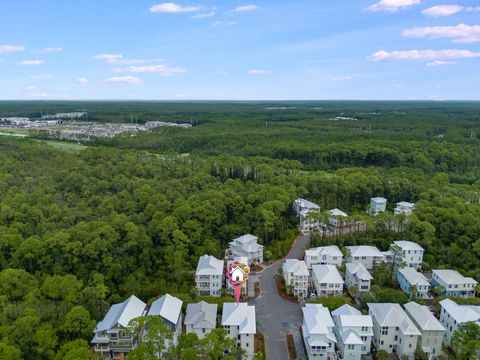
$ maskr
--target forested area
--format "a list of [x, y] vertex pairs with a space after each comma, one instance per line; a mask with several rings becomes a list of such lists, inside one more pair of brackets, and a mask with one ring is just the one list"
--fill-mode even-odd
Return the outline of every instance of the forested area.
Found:
[[[297, 224], [291, 204], [297, 196], [308, 198], [326, 209], [337, 207], [368, 223], [366, 234], [347, 235], [326, 241], [340, 245], [373, 244], [386, 251], [392, 240], [404, 238], [417, 242], [426, 249], [425, 266], [429, 268], [451, 267], [480, 281], [480, 136], [480, 105], [476, 103], [321, 103], [317, 104], [199, 103], [188, 104], [134, 103], [112, 104], [110, 111], [107, 103], [23, 103], [24, 112], [86, 109], [92, 119], [106, 120], [130, 118], [129, 109], [143, 109], [149, 120], [193, 121], [193, 129], [157, 129], [144, 134], [101, 140], [82, 151], [65, 151], [31, 139], [0, 139], [0, 352], [5, 359], [64, 359], [86, 351], [96, 322], [103, 317], [109, 306], [133, 294], [148, 302], [167, 292], [185, 299], [191, 297], [194, 271], [199, 256], [208, 253], [220, 257], [230, 239], [247, 232], [257, 235], [266, 248], [265, 259], [275, 259], [285, 254], [296, 235]], [[396, 201], [416, 201], [417, 207], [401, 234], [385, 229], [389, 216], [369, 218], [365, 213], [371, 196], [386, 196], [391, 211]], [[22, 103], [0, 104], [3, 114], [12, 114]], [[330, 121], [340, 113], [360, 120]], [[291, 106], [285, 111], [265, 108]]]

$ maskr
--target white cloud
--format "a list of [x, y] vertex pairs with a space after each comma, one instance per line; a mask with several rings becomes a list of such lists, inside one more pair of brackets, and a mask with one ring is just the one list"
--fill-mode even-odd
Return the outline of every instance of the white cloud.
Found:
[[426, 63], [426, 66], [433, 67], [445, 65], [455, 64], [457, 62], [451, 61], [439, 60], [436, 60]]
[[459, 24], [455, 26], [431, 27], [418, 27], [404, 30], [403, 35], [407, 37], [422, 38], [433, 39], [437, 39], [444, 38], [453, 39], [453, 42], [460, 43], [467, 43], [480, 42], [480, 25], [474, 25], [472, 26], [464, 24]]
[[215, 21], [209, 26], [214, 27], [227, 27], [236, 25], [240, 22], [234, 21]]
[[377, 12], [375, 11], [385, 11], [394, 12], [404, 8], [419, 4], [421, 3], [421, 0], [380, 0], [380, 1], [366, 8], [365, 10]]
[[324, 70], [314, 69], [310, 70], [307, 70], [305, 73], [308, 75], [320, 75], [324, 74]]
[[89, 80], [87, 78], [81, 77], [79, 78], [77, 78], [76, 82], [79, 84], [83, 84], [81, 85], [89, 83]]
[[249, 69], [248, 71], [247, 69], [247, 74], [250, 75], [264, 75], [268, 74], [268, 71], [263, 69]]
[[26, 48], [22, 45], [0, 45], [0, 54], [6, 54], [24, 51], [25, 49]]
[[203, 6], [184, 6], [174, 3], [163, 3], [152, 6], [150, 9], [150, 12], [155, 13], [183, 13], [194, 12], [203, 10]]
[[394, 51], [389, 52], [384, 50], [375, 52], [368, 58], [374, 61], [387, 60], [433, 60], [448, 59], [471, 58], [480, 57], [480, 52], [475, 52], [468, 50], [448, 49], [438, 50], [434, 50], [429, 49], [425, 50]]
[[45, 80], [53, 78], [53, 76], [49, 74], [36, 74], [29, 77], [33, 80]]
[[340, 76], [332, 77], [328, 80], [333, 81], [347, 81], [352, 79], [352, 76], [348, 75], [344, 76]]
[[41, 65], [45, 63], [45, 61], [41, 60], [26, 60], [19, 63], [20, 65], [31, 66], [36, 66]]
[[148, 60], [142, 59], [129, 59], [124, 57], [124, 55], [120, 54], [116, 54], [102, 53], [104, 54], [99, 54], [94, 56], [94, 59], [100, 60], [104, 60], [105, 62], [109, 64], [120, 65], [130, 65], [147, 63], [153, 61], [161, 61], [164, 59], [152, 59]]
[[158, 65], [135, 66], [131, 66], [123, 69], [118, 69], [119, 72], [123, 72], [144, 73], [156, 73], [161, 76], [173, 76], [179, 74], [184, 73], [188, 70], [180, 67], [171, 67], [164, 65]]
[[480, 7], [466, 7], [458, 5], [440, 5], [436, 6], [430, 7], [422, 11], [425, 16], [432, 17], [443, 17], [450, 16], [456, 14], [460, 12], [471, 12], [480, 11]]
[[192, 18], [198, 19], [212, 17], [216, 15], [216, 12], [214, 11], [210, 11], [210, 12], [198, 14], [197, 15], [193, 15]]
[[45, 98], [49, 96], [49, 94], [45, 92], [41, 92], [33, 93], [32, 92], [28, 94], [29, 97], [38, 98]]
[[136, 77], [130, 76], [124, 76], [122, 77], [112, 77], [105, 79], [105, 82], [111, 84], [124, 84], [137, 85], [142, 83], [142, 80]]
[[242, 12], [258, 10], [259, 8], [258, 6], [254, 5], [242, 5], [244, 6], [239, 6], [234, 9], [233, 11], [236, 12]]
[[41, 50], [33, 51], [32, 51], [33, 53], [42, 54], [48, 54], [56, 52], [59, 52], [63, 50], [61, 47], [49, 47]]

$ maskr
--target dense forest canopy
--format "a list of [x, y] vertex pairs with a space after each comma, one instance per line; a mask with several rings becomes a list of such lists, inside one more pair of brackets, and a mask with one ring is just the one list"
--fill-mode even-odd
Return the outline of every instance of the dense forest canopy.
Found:
[[[111, 122], [156, 120], [193, 123], [192, 129], [159, 128], [133, 136], [129, 134], [111, 139], [98, 140], [84, 150], [70, 151], [53, 147], [40, 139], [20, 139], [0, 138], [0, 353], [7, 359], [45, 359], [64, 358], [68, 352], [86, 348], [96, 322], [104, 315], [110, 304], [121, 301], [133, 293], [148, 302], [166, 292], [191, 301], [193, 274], [199, 256], [208, 253], [219, 257], [232, 238], [247, 232], [255, 233], [266, 247], [266, 259], [284, 256], [296, 234], [297, 224], [291, 204], [299, 195], [317, 202], [324, 210], [337, 207], [367, 222], [369, 230], [364, 234], [342, 236], [328, 240], [339, 245], [374, 244], [385, 251], [392, 240], [403, 238], [418, 242], [426, 249], [425, 268], [451, 267], [480, 281], [480, 103], [434, 102], [202, 102], [188, 103], [130, 102], [0, 102], [0, 116], [31, 116], [66, 111], [87, 110], [91, 121]], [[415, 201], [418, 207], [401, 234], [385, 229], [385, 217], [371, 218], [364, 213], [372, 196], [386, 196], [390, 212], [397, 201]]]

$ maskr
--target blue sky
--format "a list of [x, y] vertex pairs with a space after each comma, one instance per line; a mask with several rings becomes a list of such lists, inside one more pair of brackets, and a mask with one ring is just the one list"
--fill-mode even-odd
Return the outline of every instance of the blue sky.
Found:
[[480, 1], [386, 0], [294, 0], [233, 1], [194, 0], [169, 2], [138, 0], [2, 0], [0, 29], [0, 99], [156, 99], [160, 100], [217, 99], [401, 99], [455, 99], [480, 100]]

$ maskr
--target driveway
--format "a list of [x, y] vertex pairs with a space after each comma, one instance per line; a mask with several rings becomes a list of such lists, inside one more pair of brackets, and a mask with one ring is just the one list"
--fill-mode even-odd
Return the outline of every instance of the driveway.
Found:
[[[263, 333], [265, 338], [267, 359], [276, 360], [288, 360], [289, 358], [285, 337], [288, 332], [292, 332], [294, 337], [296, 346], [298, 359], [306, 358], [300, 336], [299, 329], [302, 323], [302, 319], [301, 304], [296, 304], [284, 299], [278, 295], [275, 283], [274, 277], [284, 262], [285, 258], [278, 260], [265, 269], [260, 274], [260, 286], [261, 292], [259, 296], [248, 303], [256, 306], [256, 316], [259, 327], [259, 331]], [[309, 240], [309, 236], [300, 235], [296, 240], [293, 246], [290, 250], [286, 258], [293, 258], [299, 259], [302, 256], [304, 248]]]

